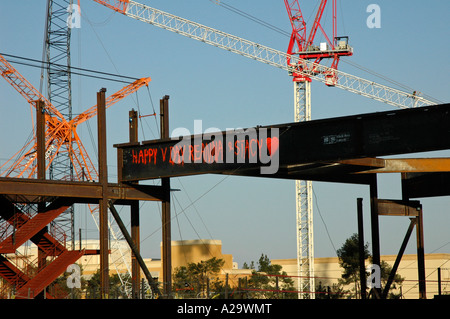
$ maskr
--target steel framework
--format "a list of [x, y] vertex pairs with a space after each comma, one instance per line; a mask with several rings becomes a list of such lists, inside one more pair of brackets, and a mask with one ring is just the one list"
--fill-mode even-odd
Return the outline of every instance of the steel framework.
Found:
[[[438, 104], [420, 96], [417, 92], [405, 92], [337, 70], [340, 55], [351, 55], [353, 51], [346, 43], [342, 44], [337, 42], [336, 13], [336, 1], [333, 0], [333, 37], [331, 41], [327, 36], [320, 23], [327, 1], [321, 0], [309, 37], [306, 36], [306, 25], [303, 18], [298, 0], [291, 1], [285, 0], [285, 4], [289, 15], [293, 30], [287, 54], [271, 48], [180, 17], [130, 0], [93, 0], [115, 11], [132, 18], [243, 56], [285, 70], [294, 78], [294, 109], [296, 121], [307, 121], [311, 119], [311, 81], [313, 80], [400, 108], [410, 108]], [[300, 181], [296, 181], [297, 237], [299, 280], [300, 290], [306, 292], [299, 295], [305, 298], [314, 298], [313, 240], [312, 199], [312, 185], [310, 181]], [[312, 48], [315, 35], [319, 28], [325, 36], [329, 49], [319, 50]], [[331, 67], [319, 64], [323, 58], [333, 58]], [[311, 279], [301, 280], [303, 276]]]
[[[70, 161], [73, 172], [73, 181], [95, 181], [99, 179], [97, 170], [91, 160], [77, 132], [78, 125], [97, 115], [97, 106], [93, 106], [69, 121], [60, 111], [27, 80], [0, 54], [0, 73], [5, 80], [24, 97], [32, 107], [36, 107], [36, 101], [40, 101], [44, 104], [46, 128], [45, 136], [46, 169], [47, 171], [58, 154], [66, 154]], [[3, 177], [11, 177], [34, 178], [37, 173], [37, 135], [9, 160], [0, 167]], [[113, 219], [109, 224], [109, 230], [112, 237], [111, 248], [120, 254], [121, 258], [112, 260], [113, 267], [117, 270], [125, 268], [130, 271], [129, 263], [125, 260], [123, 248], [119, 243], [119, 228]], [[127, 96], [137, 91], [143, 86], [147, 86], [151, 78], [140, 78], [108, 97], [105, 102], [107, 108], [113, 105]], [[98, 215], [98, 205], [90, 204], [90, 211], [95, 223], [99, 228]], [[131, 285], [128, 280], [118, 272], [124, 288], [127, 294], [131, 295]]]

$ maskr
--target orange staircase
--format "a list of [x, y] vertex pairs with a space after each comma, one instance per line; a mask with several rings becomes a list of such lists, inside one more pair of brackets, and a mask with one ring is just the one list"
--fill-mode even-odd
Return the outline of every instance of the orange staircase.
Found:
[[6, 280], [10, 285], [17, 288], [21, 287], [27, 282], [31, 279], [6, 258], [4, 256], [0, 255], [0, 276]]
[[[39, 213], [32, 218], [28, 218], [25, 214], [19, 213], [21, 220], [24, 220], [14, 233], [13, 233], [0, 243], [0, 253], [6, 254], [7, 253], [14, 253], [17, 248], [23, 245], [26, 241], [30, 239], [43, 229], [47, 225], [67, 209], [70, 206], [63, 206], [58, 208], [48, 211], [44, 213]], [[52, 243], [47, 241], [47, 244]], [[44, 240], [42, 243], [44, 244]]]
[[[0, 276], [6, 280], [11, 286], [15, 287], [16, 293], [16, 298], [22, 299], [33, 298], [39, 294], [59, 276], [65, 271], [69, 265], [75, 263], [82, 255], [86, 253], [84, 250], [78, 251], [79, 250], [70, 251], [66, 249], [64, 243], [57, 239], [48, 232], [46, 226], [67, 209], [69, 208], [68, 204], [56, 201], [46, 207], [45, 211], [32, 215], [25, 213], [4, 197], [0, 196], [0, 215], [3, 219], [2, 227], [0, 227]], [[13, 253], [29, 239], [38, 246], [41, 253], [39, 257], [44, 264], [39, 269], [35, 266], [23, 265], [24, 269], [21, 269], [3, 254]], [[53, 257], [52, 261], [47, 261], [47, 257]]]
[[45, 267], [35, 276], [29, 280], [22, 286], [17, 290], [16, 299], [26, 299], [33, 298], [41, 292], [57, 278], [61, 274], [66, 270], [69, 265], [75, 263], [84, 253], [84, 251], [70, 251], [66, 250], [61, 254], [52, 262]]

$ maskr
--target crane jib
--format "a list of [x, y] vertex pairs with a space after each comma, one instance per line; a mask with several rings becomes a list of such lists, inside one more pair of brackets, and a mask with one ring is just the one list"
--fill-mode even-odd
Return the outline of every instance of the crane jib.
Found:
[[[287, 71], [291, 75], [296, 73], [308, 78], [375, 100], [400, 108], [407, 108], [436, 105], [437, 103], [421, 96], [418, 91], [406, 92], [343, 72], [334, 68], [300, 58], [298, 54], [292, 55], [224, 32], [174, 15], [133, 1], [125, 0], [93, 0], [98, 3], [132, 18], [182, 35], [252, 59]], [[334, 78], [331, 82], [330, 77]]]

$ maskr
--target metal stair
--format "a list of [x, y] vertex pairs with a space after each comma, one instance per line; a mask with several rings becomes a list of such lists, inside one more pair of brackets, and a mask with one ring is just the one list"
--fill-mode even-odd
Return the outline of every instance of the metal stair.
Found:
[[0, 256], [0, 276], [7, 281], [10, 285], [14, 287], [19, 288], [26, 284], [30, 279], [26, 274], [19, 269], [5, 257], [1, 255]]
[[[21, 210], [20, 205], [16, 206], [5, 197], [0, 196], [0, 216], [3, 220], [0, 235], [4, 239], [0, 243], [0, 276], [13, 287], [15, 288], [15, 298], [22, 299], [34, 298], [38, 295], [59, 276], [66, 270], [69, 265], [75, 263], [84, 253], [94, 254], [96, 251], [74, 250], [66, 250], [64, 236], [60, 239], [56, 232], [49, 233], [48, 226], [52, 221], [70, 207], [70, 203], [55, 200], [39, 212], [35, 214], [30, 214]], [[25, 262], [22, 270], [20, 265], [12, 262], [11, 257], [4, 254], [18, 253], [16, 250], [29, 240], [38, 246], [40, 252], [38, 256], [38, 260], [39, 267], [35, 264], [31, 264], [29, 260]], [[50, 294], [46, 298], [53, 298]]]
[[[21, 213], [17, 214], [26, 222], [21, 223], [20, 227], [0, 243], [0, 253], [6, 254], [9, 253], [14, 253], [16, 249], [22, 245], [41, 231], [47, 225], [67, 209], [70, 206], [63, 206], [58, 208], [48, 211], [44, 213], [39, 213], [32, 218], [28, 218], [25, 214]], [[56, 242], [50, 239], [51, 236], [40, 236], [40, 243], [43, 245], [47, 244], [46, 247], [39, 247], [44, 250], [48, 249], [48, 245]]]
[[66, 250], [53, 261], [42, 269], [38, 274], [26, 282], [26, 284], [22, 286], [17, 290], [16, 299], [26, 299], [33, 298], [45, 289], [49, 285], [62, 273], [66, 270], [69, 265], [74, 263], [84, 254], [84, 250], [79, 251], [77, 250], [72, 251]]

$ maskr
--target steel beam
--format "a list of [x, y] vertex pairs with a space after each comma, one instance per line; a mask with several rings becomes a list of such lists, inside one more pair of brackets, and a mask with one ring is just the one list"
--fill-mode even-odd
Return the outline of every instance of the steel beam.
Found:
[[[178, 176], [214, 173], [279, 178], [297, 178], [297, 173], [301, 174], [301, 166], [318, 164], [331, 165], [340, 161], [450, 149], [449, 129], [450, 125], [450, 103], [429, 107], [365, 114], [344, 117], [251, 128], [240, 134], [235, 134], [225, 131], [198, 136], [194, 135], [183, 137], [183, 141], [187, 141], [191, 156], [191, 163], [171, 157], [180, 155], [173, 150], [180, 146], [180, 139], [164, 139], [142, 142], [142, 145], [130, 144], [115, 145], [121, 149], [123, 158], [122, 180], [129, 181]], [[365, 160], [366, 168], [361, 163], [347, 163], [354, 167], [360, 166], [360, 171], [375, 169], [386, 172], [395, 170], [414, 171], [431, 169], [448, 171], [449, 159], [427, 161], [421, 160], [386, 161], [380, 160]], [[279, 145], [277, 151], [279, 158], [279, 170], [274, 174], [260, 174], [260, 168], [266, 166], [259, 158], [256, 162], [251, 162], [248, 150], [259, 142], [259, 147], [265, 141], [261, 139], [262, 132], [271, 132], [276, 130], [279, 132]], [[218, 147], [222, 161], [207, 162], [202, 153], [215, 137], [222, 141], [222, 148]], [[236, 154], [240, 151], [234, 141], [241, 145], [248, 144], [246, 157], [240, 163], [236, 158], [230, 162], [226, 156], [228, 152]], [[258, 141], [251, 139], [246, 132], [255, 130]], [[233, 143], [228, 143], [228, 137], [233, 137]]]
[[356, 159], [340, 161], [338, 162], [342, 164], [348, 164], [360, 166], [370, 166], [369, 162], [373, 162], [374, 169], [368, 169], [358, 172], [362, 174], [383, 173], [421, 173], [425, 172], [429, 173], [434, 172], [450, 172], [450, 158], [413, 158], [393, 159], [371, 158], [365, 158], [363, 159]]
[[441, 196], [450, 196], [450, 173], [446, 172], [439, 173], [433, 172], [431, 173], [407, 173], [403, 174], [404, 178], [402, 180], [402, 189], [407, 190], [409, 198], [419, 198]]
[[[50, 180], [24, 179], [20, 178], [0, 178], [0, 194], [5, 195], [13, 196], [17, 198], [17, 202], [38, 202], [40, 197], [60, 197], [73, 198], [75, 203], [97, 203], [102, 197], [102, 184], [93, 182], [74, 182]], [[128, 204], [134, 201], [140, 200], [145, 201], [159, 201], [166, 198], [162, 190], [162, 186], [146, 185], [122, 184], [115, 184], [111, 183], [107, 185], [107, 192], [108, 198], [120, 201], [120, 205]]]
[[378, 207], [378, 215], [401, 216], [410, 216], [414, 217], [418, 216], [421, 209], [421, 205], [419, 201], [399, 200], [385, 200], [377, 199]]

